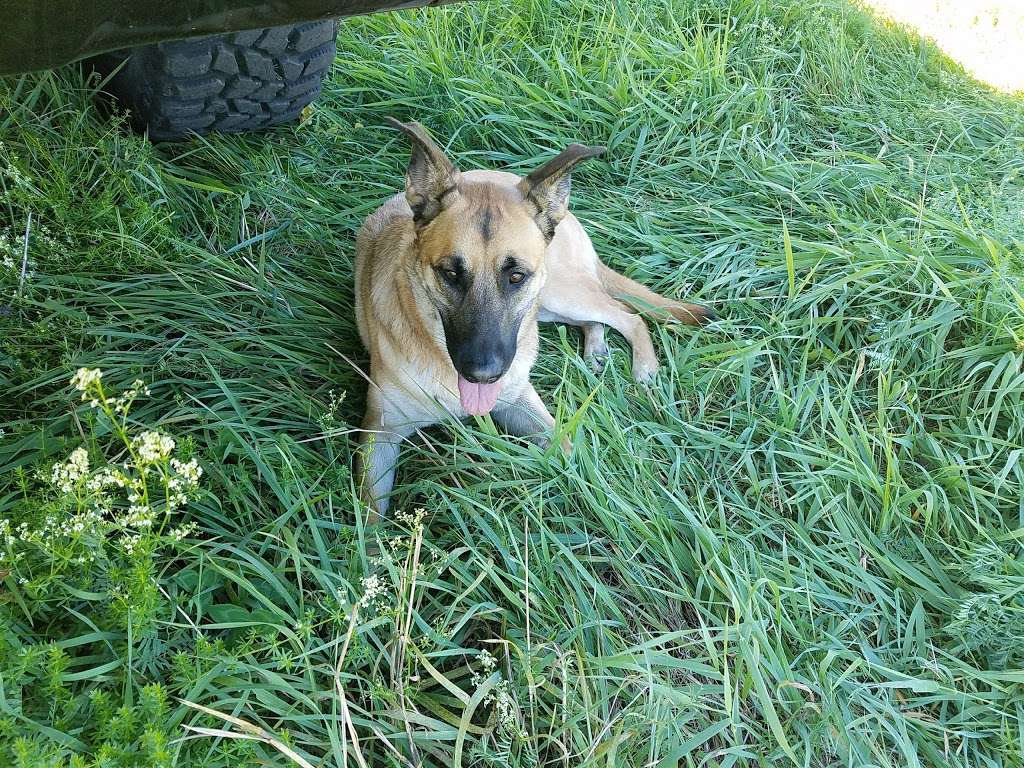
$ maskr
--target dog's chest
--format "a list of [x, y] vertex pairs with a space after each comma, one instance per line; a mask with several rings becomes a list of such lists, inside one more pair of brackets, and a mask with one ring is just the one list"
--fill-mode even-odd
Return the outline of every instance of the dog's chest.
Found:
[[[434, 423], [447, 417], [464, 419], [469, 417], [460, 402], [457, 381], [453, 371], [438, 371], [432, 366], [423, 368], [410, 365], [400, 371], [391, 371], [384, 381], [378, 382], [386, 399], [393, 408], [404, 416], [408, 423], [425, 424]], [[503, 378], [503, 385], [498, 405], [515, 402], [528, 384], [529, 368], [514, 364]]]

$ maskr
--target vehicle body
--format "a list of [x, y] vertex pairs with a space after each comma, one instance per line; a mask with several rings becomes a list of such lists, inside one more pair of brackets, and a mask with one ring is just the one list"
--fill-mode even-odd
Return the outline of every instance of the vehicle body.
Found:
[[153, 139], [180, 139], [197, 132], [250, 130], [296, 119], [317, 94], [333, 59], [337, 17], [444, 3], [435, 0], [0, 0], [3, 31], [0, 40], [0, 76], [19, 74], [85, 60], [107, 80], [107, 91], [125, 105], [136, 128], [148, 131]]

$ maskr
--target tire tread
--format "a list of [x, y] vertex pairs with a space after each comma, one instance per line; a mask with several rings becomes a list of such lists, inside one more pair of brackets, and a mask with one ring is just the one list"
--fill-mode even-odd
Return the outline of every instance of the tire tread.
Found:
[[297, 119], [303, 109], [319, 95], [321, 85], [335, 58], [336, 21], [330, 20], [151, 45], [125, 51], [93, 64], [97, 69], [111, 71], [123, 61], [124, 65], [106, 88], [129, 108], [133, 125], [156, 141], [181, 140], [194, 133], [253, 131]]

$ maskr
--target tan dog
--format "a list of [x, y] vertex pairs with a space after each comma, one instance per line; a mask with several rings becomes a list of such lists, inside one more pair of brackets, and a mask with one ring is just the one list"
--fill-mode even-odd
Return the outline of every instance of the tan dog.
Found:
[[634, 377], [642, 382], [651, 379], [659, 365], [646, 324], [619, 299], [641, 310], [661, 310], [683, 322], [697, 325], [714, 318], [710, 310], [669, 300], [606, 267], [598, 258], [582, 225], [567, 209], [572, 169], [605, 149], [574, 144], [525, 178], [497, 170], [460, 173], [419, 124], [389, 120], [412, 140], [412, 156], [407, 171], [405, 192], [393, 196], [366, 220], [358, 235], [355, 269], [357, 321], [361, 338], [370, 353], [370, 386], [363, 426], [361, 467], [357, 471], [364, 499], [382, 513], [386, 511], [401, 441], [418, 429], [441, 421], [446, 414], [461, 418], [491, 414], [497, 424], [513, 435], [528, 436], [545, 445], [554, 421], [528, 378], [538, 350], [538, 319], [581, 326], [585, 353], [600, 370], [608, 353], [603, 334], [607, 325], [622, 333], [632, 345]]

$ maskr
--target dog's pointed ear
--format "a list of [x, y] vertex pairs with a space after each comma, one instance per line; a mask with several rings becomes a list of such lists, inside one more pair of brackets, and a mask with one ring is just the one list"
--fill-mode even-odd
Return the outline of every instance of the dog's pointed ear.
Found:
[[579, 163], [601, 154], [606, 150], [604, 146], [587, 146], [575, 143], [521, 180], [518, 188], [524, 198], [534, 209], [534, 219], [544, 234], [545, 238], [550, 241], [558, 224], [568, 211], [568, 201], [571, 185], [571, 173]]
[[387, 123], [408, 135], [412, 145], [412, 154], [406, 173], [406, 198], [412, 210], [415, 224], [419, 227], [430, 222], [445, 208], [450, 205], [458, 193], [457, 187], [459, 172], [441, 149], [433, 140], [422, 125], [416, 122], [403, 123], [392, 117], [386, 117]]

